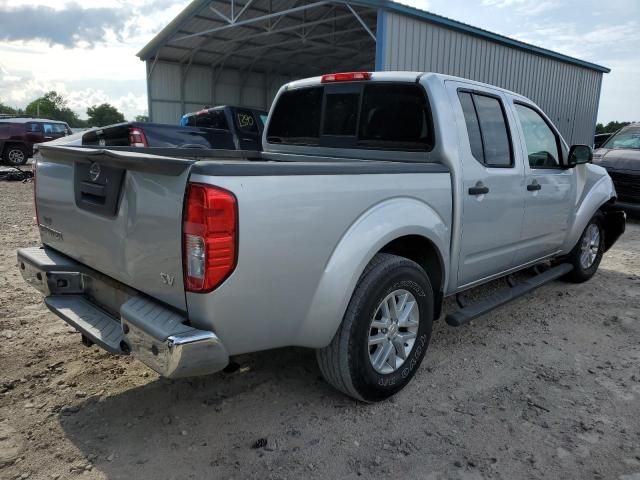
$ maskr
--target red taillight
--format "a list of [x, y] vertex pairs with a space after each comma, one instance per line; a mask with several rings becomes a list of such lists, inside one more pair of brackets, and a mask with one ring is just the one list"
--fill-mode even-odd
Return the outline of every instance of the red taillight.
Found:
[[342, 73], [336, 73], [323, 75], [321, 78], [321, 83], [343, 82], [354, 81], [370, 80], [371, 76], [371, 72], [346, 72]]
[[185, 289], [190, 292], [209, 292], [221, 284], [235, 270], [237, 254], [237, 201], [232, 193], [217, 187], [202, 184], [190, 183], [187, 188], [183, 222], [183, 264]]
[[133, 147], [147, 147], [148, 145], [145, 135], [142, 129], [134, 127], [129, 127], [129, 145]]

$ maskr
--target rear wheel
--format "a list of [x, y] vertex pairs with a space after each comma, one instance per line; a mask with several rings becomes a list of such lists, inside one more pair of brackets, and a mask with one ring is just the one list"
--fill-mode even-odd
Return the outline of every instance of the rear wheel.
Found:
[[604, 238], [604, 231], [602, 225], [602, 215], [598, 212], [588, 224], [578, 242], [565, 261], [572, 264], [574, 268], [566, 277], [567, 280], [576, 283], [581, 283], [590, 279], [596, 272], [603, 256]]
[[405, 258], [388, 254], [378, 254], [368, 265], [358, 283], [341, 324], [333, 340], [327, 347], [317, 350], [317, 358], [320, 369], [326, 381], [344, 393], [357, 399], [370, 402], [382, 400], [396, 393], [409, 383], [422, 361], [430, 341], [434, 307], [433, 292], [428, 276], [418, 264]]
[[27, 162], [28, 158], [28, 154], [27, 150], [24, 146], [20, 145], [10, 145], [5, 147], [3, 158], [6, 163], [10, 165], [15, 166], [23, 165]]

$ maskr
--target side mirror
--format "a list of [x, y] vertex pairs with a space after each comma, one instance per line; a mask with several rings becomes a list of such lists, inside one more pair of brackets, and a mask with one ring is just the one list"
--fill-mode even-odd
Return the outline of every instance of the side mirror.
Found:
[[579, 144], [571, 146], [568, 157], [568, 167], [573, 168], [577, 165], [581, 164], [590, 163], [592, 162], [593, 154], [592, 149], [586, 145]]

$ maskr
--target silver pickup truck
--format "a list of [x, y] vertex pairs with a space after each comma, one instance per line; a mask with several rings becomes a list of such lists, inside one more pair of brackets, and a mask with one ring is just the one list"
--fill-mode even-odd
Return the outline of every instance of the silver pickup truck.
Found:
[[[353, 72], [295, 81], [280, 89], [264, 130], [263, 153], [43, 145], [36, 169], [35, 195], [36, 215], [43, 246], [18, 250], [18, 264], [25, 279], [44, 293], [48, 308], [78, 330], [85, 345], [96, 344], [114, 354], [131, 354], [165, 377], [204, 375], [226, 368], [230, 356], [289, 345], [315, 348], [320, 369], [327, 381], [346, 394], [364, 401], [379, 401], [401, 390], [413, 377], [427, 350], [434, 320], [440, 317], [444, 298], [503, 276], [506, 287], [446, 314], [446, 322], [457, 327], [559, 276], [578, 283], [593, 277], [604, 254], [624, 231], [625, 215], [615, 207], [616, 192], [605, 170], [590, 163], [591, 149], [580, 144], [569, 149], [554, 126], [533, 102], [517, 94], [477, 82], [431, 73]], [[519, 283], [510, 274], [530, 267], [535, 271]]]

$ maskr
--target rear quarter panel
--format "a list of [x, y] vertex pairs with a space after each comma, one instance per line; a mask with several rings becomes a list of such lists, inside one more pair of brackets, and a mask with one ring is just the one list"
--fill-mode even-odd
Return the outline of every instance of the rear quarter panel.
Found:
[[194, 327], [214, 330], [231, 355], [283, 346], [323, 347], [329, 343], [340, 322], [359, 276], [370, 259], [388, 242], [403, 235], [414, 234], [427, 236], [442, 252], [448, 252], [451, 214], [451, 187], [449, 173], [427, 173], [423, 174], [392, 174], [224, 177], [192, 175], [191, 181], [213, 184], [231, 191], [237, 196], [239, 216], [239, 247], [238, 264], [233, 274], [215, 291], [207, 295], [186, 293], [189, 317]]

